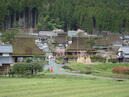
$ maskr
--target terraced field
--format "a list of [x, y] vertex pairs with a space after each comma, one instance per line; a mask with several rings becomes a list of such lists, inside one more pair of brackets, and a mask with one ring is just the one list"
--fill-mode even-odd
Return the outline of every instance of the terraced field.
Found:
[[58, 79], [60, 78], [55, 79], [49, 78], [43, 79], [45, 78], [28, 78], [30, 79], [24, 78], [25, 79], [21, 78], [19, 79], [17, 78], [1, 78], [0, 81], [0, 97], [129, 97], [129, 82], [127, 81], [120, 81], [122, 82], [109, 80], [95, 79], [76, 79], [71, 78], [71, 79], [66, 78], [62, 79], [64, 78]]

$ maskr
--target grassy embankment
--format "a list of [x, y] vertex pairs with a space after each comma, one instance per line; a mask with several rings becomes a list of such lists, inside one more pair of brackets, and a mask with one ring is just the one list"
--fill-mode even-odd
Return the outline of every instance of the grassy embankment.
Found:
[[111, 77], [124, 78], [129, 78], [129, 74], [116, 74], [112, 73], [112, 68], [117, 67], [129, 67], [129, 64], [125, 63], [96, 63], [88, 65], [84, 64], [74, 63], [75, 62], [71, 62], [68, 64], [66, 65], [68, 66], [74, 70], [79, 71], [81, 73], [91, 74], [94, 75], [107, 76]]

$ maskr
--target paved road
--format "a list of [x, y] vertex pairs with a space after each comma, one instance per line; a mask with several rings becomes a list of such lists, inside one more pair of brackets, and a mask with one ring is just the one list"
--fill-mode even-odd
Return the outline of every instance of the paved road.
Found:
[[77, 73], [68, 72], [64, 72], [56, 73], [58, 72], [54, 72], [50, 74], [65, 74], [69, 75], [80, 76], [89, 78], [98, 79], [106, 79], [110, 80], [123, 81], [129, 81], [129, 79], [117, 78], [106, 77], [98, 76], [90, 75]]
[[61, 70], [61, 65], [57, 64], [56, 64], [55, 60], [51, 59], [50, 58], [49, 63], [50, 67], [52, 65], [54, 68], [54, 72], [50, 73], [53, 74], [64, 74], [77, 76], [81, 76], [90, 78], [94, 78], [105, 79], [113, 80], [117, 80], [121, 81], [121, 80], [125, 81], [129, 81], [129, 79], [115, 78], [107, 77], [97, 76], [85, 74], [76, 73], [70, 72], [65, 72]]
[[[96, 78], [105, 79], [116, 80], [120, 80], [129, 81], [129, 79], [113, 78], [107, 77], [98, 76], [83, 74], [78, 73], [66, 72], [62, 71], [61, 68], [62, 68], [61, 65], [57, 64], [55, 61], [55, 59], [48, 59], [48, 65], [50, 65], [45, 67], [47, 68], [51, 68], [49, 67], [52, 66], [54, 70], [55, 71], [50, 74], [65, 74], [69, 75], [82, 76], [90, 78]], [[49, 47], [45, 49], [44, 50], [49, 53], [46, 53], [46, 57], [48, 57], [48, 56], [53, 54], [48, 52], [50, 51]]]

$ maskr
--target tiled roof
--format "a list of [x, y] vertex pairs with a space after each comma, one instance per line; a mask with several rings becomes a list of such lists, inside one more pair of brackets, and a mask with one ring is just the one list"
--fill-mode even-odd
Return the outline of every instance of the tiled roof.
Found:
[[113, 44], [117, 42], [118, 43], [122, 43], [122, 39], [121, 41], [120, 36], [119, 34], [111, 34], [107, 35], [97, 39], [95, 44], [98, 46], [108, 46]]
[[39, 34], [41, 36], [57, 36], [58, 34], [51, 31], [40, 31]]
[[0, 45], [0, 53], [13, 53], [13, 49], [12, 45]]
[[122, 46], [124, 47], [120, 47], [118, 51], [122, 51], [126, 54], [129, 54], [129, 46]]

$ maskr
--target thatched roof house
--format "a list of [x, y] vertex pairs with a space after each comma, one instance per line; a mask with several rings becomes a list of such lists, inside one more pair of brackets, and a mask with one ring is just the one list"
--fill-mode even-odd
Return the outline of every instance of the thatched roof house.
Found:
[[38, 55], [42, 55], [43, 53], [35, 44], [35, 38], [17, 38], [13, 44], [14, 52], [13, 51], [13, 56], [29, 56]]
[[14, 48], [13, 57], [15, 58], [15, 62], [19, 61], [20, 59], [21, 61], [25, 59], [24, 58], [36, 56], [34, 55], [42, 55], [45, 53], [43, 51], [39, 49], [37, 45], [35, 43], [35, 38], [16, 38], [15, 42], [13, 44], [13, 50]]

